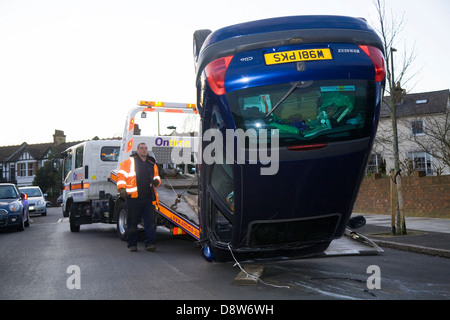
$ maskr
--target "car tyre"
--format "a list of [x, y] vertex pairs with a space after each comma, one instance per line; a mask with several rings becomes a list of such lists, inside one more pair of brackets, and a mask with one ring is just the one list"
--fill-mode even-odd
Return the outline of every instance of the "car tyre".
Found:
[[196, 30], [193, 35], [193, 51], [194, 61], [196, 64], [198, 60], [198, 56], [202, 46], [207, 37], [212, 31], [208, 29], [203, 29], [199, 30]]
[[28, 209], [27, 212], [26, 216], [27, 218], [24, 224], [25, 227], [29, 227], [30, 225], [30, 217]]
[[18, 226], [17, 227], [17, 231], [24, 231], [25, 227], [24, 216], [22, 213], [20, 220], [21, 218], [21, 220]]

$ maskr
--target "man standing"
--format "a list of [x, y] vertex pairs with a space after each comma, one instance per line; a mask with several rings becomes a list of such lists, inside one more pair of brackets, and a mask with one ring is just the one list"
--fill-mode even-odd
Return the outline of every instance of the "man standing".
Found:
[[145, 236], [145, 246], [147, 251], [154, 251], [156, 248], [156, 229], [155, 206], [158, 201], [157, 193], [155, 187], [159, 187], [161, 183], [155, 159], [149, 156], [149, 152], [145, 143], [140, 143], [137, 147], [137, 155], [129, 158], [121, 164], [117, 177], [117, 188], [119, 192], [119, 196], [126, 201], [127, 207], [127, 245], [130, 251], [137, 251], [138, 230], [137, 227], [139, 220], [142, 218], [144, 224]]

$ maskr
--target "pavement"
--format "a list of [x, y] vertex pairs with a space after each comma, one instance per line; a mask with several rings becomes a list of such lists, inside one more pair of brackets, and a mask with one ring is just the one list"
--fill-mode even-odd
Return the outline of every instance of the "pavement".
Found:
[[366, 225], [354, 231], [367, 237], [381, 247], [397, 249], [438, 256], [446, 258], [450, 258], [450, 219], [423, 218], [417, 217], [406, 217], [406, 225], [407, 235], [392, 235], [391, 228], [391, 215], [369, 214], [365, 214], [353, 213], [353, 216], [361, 215], [365, 217], [366, 221]]

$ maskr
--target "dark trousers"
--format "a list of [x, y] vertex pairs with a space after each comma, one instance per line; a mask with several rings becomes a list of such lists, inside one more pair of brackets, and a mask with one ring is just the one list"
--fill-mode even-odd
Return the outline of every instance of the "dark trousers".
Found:
[[152, 203], [151, 199], [138, 199], [127, 197], [127, 239], [128, 247], [135, 246], [137, 245], [138, 237], [138, 228], [137, 228], [139, 220], [142, 218], [144, 224], [145, 238], [145, 244], [147, 245], [156, 243], [156, 224], [155, 209]]

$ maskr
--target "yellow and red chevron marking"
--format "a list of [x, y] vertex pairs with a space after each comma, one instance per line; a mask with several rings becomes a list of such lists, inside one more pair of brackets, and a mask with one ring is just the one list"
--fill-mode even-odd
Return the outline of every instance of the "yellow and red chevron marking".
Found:
[[160, 202], [159, 205], [156, 210], [159, 213], [173, 223], [184, 231], [188, 234], [195, 238], [197, 240], [201, 239], [200, 238], [200, 231], [198, 226], [182, 217], [169, 209], [164, 205]]

